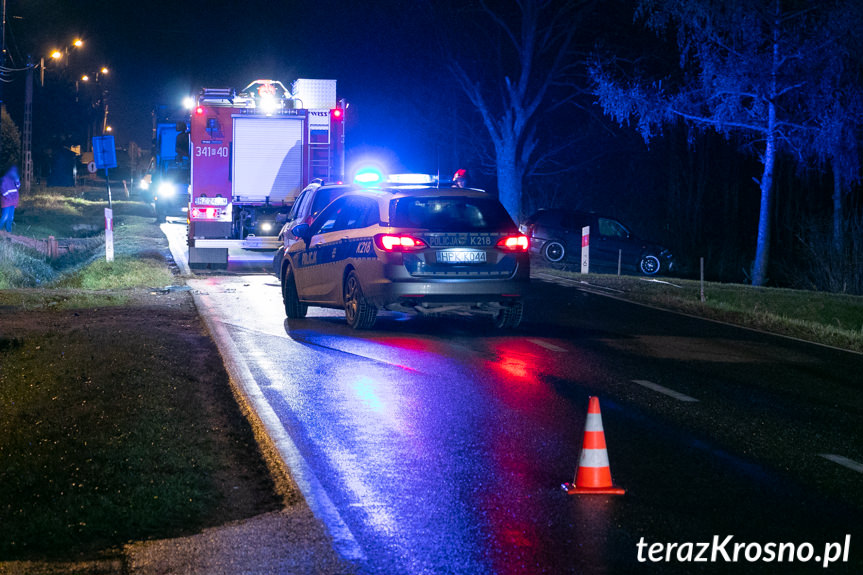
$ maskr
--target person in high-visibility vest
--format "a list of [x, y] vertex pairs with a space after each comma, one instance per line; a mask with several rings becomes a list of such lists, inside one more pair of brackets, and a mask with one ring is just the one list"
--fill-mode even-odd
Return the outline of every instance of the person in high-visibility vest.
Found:
[[19, 196], [20, 180], [17, 167], [12, 165], [0, 181], [0, 229], [5, 228], [7, 232], [11, 233], [14, 217], [14, 213], [19, 201]]

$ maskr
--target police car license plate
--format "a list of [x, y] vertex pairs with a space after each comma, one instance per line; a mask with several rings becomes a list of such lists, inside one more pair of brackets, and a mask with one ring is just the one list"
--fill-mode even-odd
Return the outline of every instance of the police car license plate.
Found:
[[449, 263], [453, 264], [464, 263], [487, 263], [487, 255], [485, 251], [479, 250], [444, 250], [437, 252], [437, 263]]

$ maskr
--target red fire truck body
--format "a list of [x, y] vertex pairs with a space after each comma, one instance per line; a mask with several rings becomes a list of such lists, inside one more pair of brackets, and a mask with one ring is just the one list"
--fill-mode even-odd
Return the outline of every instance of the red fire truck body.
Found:
[[226, 268], [229, 248], [276, 250], [279, 244], [276, 234], [299, 193], [313, 179], [329, 182], [344, 181], [344, 107], [336, 99], [336, 80], [297, 79], [290, 92], [278, 81], [258, 80], [239, 93], [229, 89], [203, 89], [191, 114], [190, 152], [191, 160], [191, 193], [188, 217], [189, 265], [194, 268]]

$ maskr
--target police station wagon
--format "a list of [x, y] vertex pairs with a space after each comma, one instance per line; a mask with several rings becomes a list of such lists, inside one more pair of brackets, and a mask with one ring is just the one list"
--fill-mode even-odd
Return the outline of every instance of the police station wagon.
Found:
[[280, 276], [285, 310], [288, 318], [305, 318], [308, 306], [345, 308], [347, 323], [358, 330], [371, 328], [380, 309], [420, 314], [454, 313], [487, 315], [498, 328], [514, 328], [521, 322], [523, 311], [522, 296], [529, 282], [528, 239], [522, 235], [498, 200], [482, 191], [468, 189], [416, 187], [412, 188], [364, 189], [350, 192], [333, 201], [311, 224], [300, 224], [291, 231], [300, 239], [288, 249], [282, 259]]

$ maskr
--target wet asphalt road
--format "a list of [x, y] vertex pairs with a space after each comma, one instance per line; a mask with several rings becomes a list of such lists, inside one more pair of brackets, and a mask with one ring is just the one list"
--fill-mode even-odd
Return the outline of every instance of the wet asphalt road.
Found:
[[[480, 321], [462, 318], [417, 319], [395, 314], [382, 314], [373, 332], [356, 332], [345, 326], [343, 312], [311, 308], [308, 319], [286, 321], [276, 278], [264, 274], [205, 277], [189, 282], [227, 331], [333, 509], [323, 521], [348, 538], [336, 539], [336, 549], [351, 557], [361, 573], [470, 573], [863, 572], [863, 473], [818, 455], [833, 454], [863, 463], [862, 356], [653, 310], [590, 293], [577, 287], [535, 280], [524, 326], [514, 333], [496, 333]], [[842, 542], [851, 534], [850, 561], [824, 568], [814, 563], [709, 563], [638, 563], [637, 542], [701, 542], [733, 535], [733, 542], [809, 542], [820, 557], [825, 542]], [[559, 488], [575, 472], [590, 394], [600, 398], [613, 479], [628, 492], [622, 496], [569, 496]], [[653, 383], [695, 400], [687, 401], [657, 391]]]

